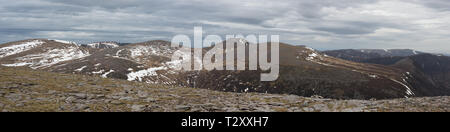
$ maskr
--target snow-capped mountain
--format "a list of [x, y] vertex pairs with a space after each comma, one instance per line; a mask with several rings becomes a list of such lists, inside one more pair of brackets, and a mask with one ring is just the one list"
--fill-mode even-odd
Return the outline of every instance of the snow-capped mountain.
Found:
[[35, 47], [42, 45], [44, 42], [40, 40], [35, 40], [31, 41], [21, 42], [20, 43], [16, 45], [9, 44], [2, 45], [0, 49], [0, 56], [1, 58], [6, 57], [30, 50], [34, 48]]
[[[172, 61], [172, 55], [177, 54], [184, 58], [191, 57], [185, 52], [180, 51], [178, 47], [171, 47], [170, 42], [158, 40], [120, 46], [113, 46], [99, 50], [99, 46], [85, 47], [76, 44], [59, 41], [40, 39], [35, 39], [8, 43], [0, 45], [0, 64], [8, 67], [25, 66], [30, 68], [56, 72], [82, 74], [96, 76], [157, 84], [184, 86], [231, 92], [252, 92], [271, 93], [292, 94], [304, 96], [311, 96], [318, 95], [329, 98], [352, 99], [366, 99], [375, 98], [380, 99], [425, 96], [450, 95], [449, 89], [433, 89], [434, 85], [424, 80], [423, 75], [406, 68], [360, 63], [339, 59], [325, 54], [308, 47], [280, 43], [280, 72], [278, 80], [271, 82], [260, 82], [260, 76], [263, 71], [205, 71], [189, 71], [175, 70], [181, 65], [181, 61]], [[235, 45], [244, 45], [248, 51], [250, 43], [242, 39], [231, 39]], [[200, 64], [203, 59], [196, 57], [192, 57], [195, 64]], [[205, 52], [212, 48], [204, 48]]]
[[66, 65], [52, 68], [52, 71], [60, 72], [75, 73], [93, 75], [98, 75], [104, 77], [118, 78], [133, 81], [145, 82], [155, 84], [177, 84], [177, 80], [179, 71], [174, 70], [181, 63], [178, 61], [171, 61], [171, 56], [174, 54], [183, 54], [183, 52], [178, 51], [177, 48], [170, 47], [170, 42], [164, 41], [149, 41], [147, 42], [132, 44], [115, 48], [101, 50], [88, 57], [78, 60], [70, 62]]

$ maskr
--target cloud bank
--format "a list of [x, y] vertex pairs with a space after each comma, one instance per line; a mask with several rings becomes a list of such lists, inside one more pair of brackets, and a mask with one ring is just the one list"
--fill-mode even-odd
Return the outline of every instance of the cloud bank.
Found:
[[68, 0], [0, 0], [0, 43], [31, 38], [42, 38], [63, 39], [85, 43], [93, 41], [101, 41], [138, 42], [157, 39], [169, 40], [176, 34], [193, 34], [193, 26], [202, 26], [206, 34], [216, 34], [220, 35], [231, 34], [279, 34], [281, 41], [292, 44], [305, 45], [320, 49], [367, 48], [409, 48], [432, 52], [445, 52], [450, 53], [450, 1], [446, 0], [325, 0], [318, 1], [302, 0], [219, 0], [212, 1], [206, 0]]

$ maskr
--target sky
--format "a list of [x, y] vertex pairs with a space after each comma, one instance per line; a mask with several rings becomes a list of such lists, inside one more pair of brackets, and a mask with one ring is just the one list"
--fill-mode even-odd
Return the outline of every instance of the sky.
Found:
[[192, 35], [195, 26], [203, 27], [204, 35], [219, 35], [224, 37], [229, 34], [237, 34], [246, 35], [255, 34], [280, 35], [280, 41], [295, 45], [304, 45], [321, 50], [340, 49], [358, 49], [362, 48], [371, 49], [414, 49], [427, 52], [450, 53], [450, 0], [444, 0], [0, 0], [0, 39], [0, 43], [33, 38], [40, 38], [59, 39], [85, 43], [98, 41], [139, 42], [151, 40], [170, 40], [176, 35], [181, 34]]

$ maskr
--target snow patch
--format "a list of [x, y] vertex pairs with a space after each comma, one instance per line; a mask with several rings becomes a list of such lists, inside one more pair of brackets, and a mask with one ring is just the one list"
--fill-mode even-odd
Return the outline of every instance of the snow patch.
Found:
[[121, 49], [117, 51], [115, 56], [112, 57], [120, 58], [120, 53], [125, 49]]
[[148, 68], [150, 69], [141, 70], [136, 72], [132, 72], [128, 74], [127, 75], [128, 79], [126, 80], [130, 81], [134, 81], [137, 80], [141, 82], [142, 82], [143, 77], [153, 76], [157, 76], [158, 75], [156, 71], [165, 70], [168, 68], [164, 66], [160, 66], [162, 67]]
[[104, 72], [106, 70], [101, 69], [103, 70], [97, 71], [92, 72], [92, 74], [100, 74]]
[[411, 89], [410, 87], [409, 87], [405, 84], [399, 81], [392, 79], [391, 80], [404, 86], [406, 89], [405, 93], [409, 96], [415, 95], [415, 94]]
[[33, 54], [18, 58], [19, 63], [28, 62], [34, 62], [29, 66], [33, 69], [44, 68], [52, 66], [61, 62], [79, 59], [86, 57], [90, 55], [89, 53], [81, 50], [77, 47], [68, 47], [70, 48], [58, 49], [53, 49], [49, 50], [44, 53], [37, 54]]
[[244, 91], [246, 94], [249, 90], [249, 88], [246, 88]]
[[7, 47], [0, 48], [0, 58], [1, 58], [12, 55], [27, 51], [32, 49], [43, 44], [44, 44], [44, 42], [39, 40], [35, 40], [33, 41], [27, 42], [20, 44], [16, 45], [12, 45]]
[[378, 78], [378, 76], [376, 75], [369, 75], [369, 77], [374, 78]]
[[75, 71], [80, 72], [84, 69], [88, 67], [86, 66], [84, 66], [80, 68], [73, 71]]
[[305, 59], [309, 61], [316, 59], [314, 58], [318, 57], [318, 54], [313, 52], [314, 53], [309, 54], [307, 58]]
[[68, 44], [70, 44], [79, 45], [75, 42], [67, 41], [63, 40], [49, 39], [49, 40], [61, 43]]
[[[134, 72], [129, 72], [131, 73], [127, 74], [128, 79], [126, 80], [131, 81], [138, 81], [142, 82], [144, 77], [158, 76], [165, 77], [162, 75], [158, 75], [157, 71], [166, 70], [168, 74], [176, 74], [175, 69], [177, 69], [181, 67], [183, 60], [172, 60], [174, 61], [170, 61], [163, 63], [163, 66], [150, 68], [147, 69]], [[186, 58], [188, 54], [183, 54], [184, 52], [179, 51], [175, 52], [183, 55], [183, 58]], [[195, 58], [194, 62], [201, 64], [201, 59], [197, 58]], [[129, 67], [128, 71], [133, 71], [133, 69]], [[155, 83], [148, 80], [145, 82], [150, 83]], [[142, 68], [142, 66], [138, 66], [138, 68]], [[187, 57], [190, 58], [190, 57], [191, 56]]]
[[[139, 61], [141, 59], [146, 59], [143, 56], [153, 55], [160, 56], [174, 55], [181, 56], [183, 59], [180, 59], [168, 61], [163, 63], [158, 67], [154, 67], [150, 68], [146, 67], [145, 68], [144, 70], [140, 70], [134, 71], [134, 69], [130, 68], [128, 70], [130, 73], [127, 74], [127, 80], [130, 81], [136, 81], [149, 83], [156, 84], [154, 83], [168, 84], [168, 83], [172, 84], [175, 83], [170, 81], [168, 82], [155, 82], [149, 79], [148, 77], [152, 77], [152, 79], [156, 79], [161, 81], [161, 79], [165, 80], [169, 80], [171, 79], [164, 75], [171, 74], [175, 74], [179, 73], [177, 71], [181, 69], [182, 65], [184, 59], [191, 59], [191, 54], [180, 50], [175, 51], [175, 50], [162, 51], [155, 47], [149, 46], [137, 46], [142, 48], [136, 48], [130, 49], [131, 57], [130, 55], [131, 58]], [[202, 64], [202, 60], [201, 57], [195, 57], [194, 55], [194, 60], [191, 61], [195, 63], [196, 64]], [[137, 68], [144, 68], [144, 66], [140, 65], [142, 66], [137, 66]], [[163, 72], [157, 72], [159, 71], [165, 71]]]
[[107, 78], [107, 76], [111, 73], [115, 71], [113, 70], [111, 70], [107, 72], [100, 76], [103, 78]]
[[8, 64], [2, 64], [3, 66], [10, 67], [19, 67], [31, 65], [33, 63], [24, 62], [20, 62], [22, 63]]

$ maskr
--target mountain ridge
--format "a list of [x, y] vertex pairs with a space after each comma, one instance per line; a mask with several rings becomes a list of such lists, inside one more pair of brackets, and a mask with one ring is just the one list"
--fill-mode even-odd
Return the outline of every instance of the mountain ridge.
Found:
[[[81, 74], [135, 81], [157, 84], [184, 86], [230, 92], [251, 92], [285, 94], [293, 94], [307, 97], [319, 95], [327, 98], [348, 99], [368, 99], [375, 98], [380, 99], [413, 97], [436, 96], [423, 91], [430, 85], [425, 81], [411, 81], [421, 79], [398, 67], [375, 64], [361, 63], [339, 59], [305, 46], [296, 46], [280, 43], [280, 78], [273, 82], [259, 82], [261, 70], [253, 71], [182, 71], [174, 70], [174, 67], [179, 66], [181, 62], [171, 61], [172, 54], [184, 54], [179, 52], [177, 47], [171, 47], [171, 42], [160, 40], [149, 41], [111, 48], [99, 49], [61, 43], [43, 39], [47, 48], [35, 48], [44, 51], [39, 53], [28, 52], [12, 57], [0, 58], [2, 66], [15, 66], [11, 64], [26, 63], [28, 67], [46, 71]], [[50, 49], [67, 49], [85, 55], [69, 59], [64, 59], [65, 56], [52, 55], [42, 55]], [[0, 48], [34, 40], [15, 41], [8, 45], [0, 45]], [[247, 43], [235, 40], [235, 44], [242, 44], [248, 46]], [[201, 63], [202, 59], [194, 57], [195, 63]], [[40, 67], [42, 62], [49, 62], [45, 67]], [[40, 58], [26, 59], [36, 56], [41, 54]]]
[[[376, 64], [394, 67], [407, 70], [409, 72], [414, 74], [417, 79], [411, 83], [415, 83], [420, 82], [424, 85], [424, 89], [420, 89], [423, 93], [427, 93], [427, 95], [446, 95], [450, 89], [450, 86], [448, 85], [450, 73], [447, 71], [450, 71], [450, 57], [446, 56], [427, 53], [422, 52], [421, 54], [413, 54], [401, 56], [382, 56], [372, 57], [369, 52], [364, 53], [360, 52], [347, 52], [344, 50], [334, 50], [331, 55], [343, 59], [363, 63], [367, 63]], [[368, 56], [372, 58], [362, 59], [354, 59], [357, 58], [364, 58]], [[345, 52], [341, 54], [341, 52]]]

